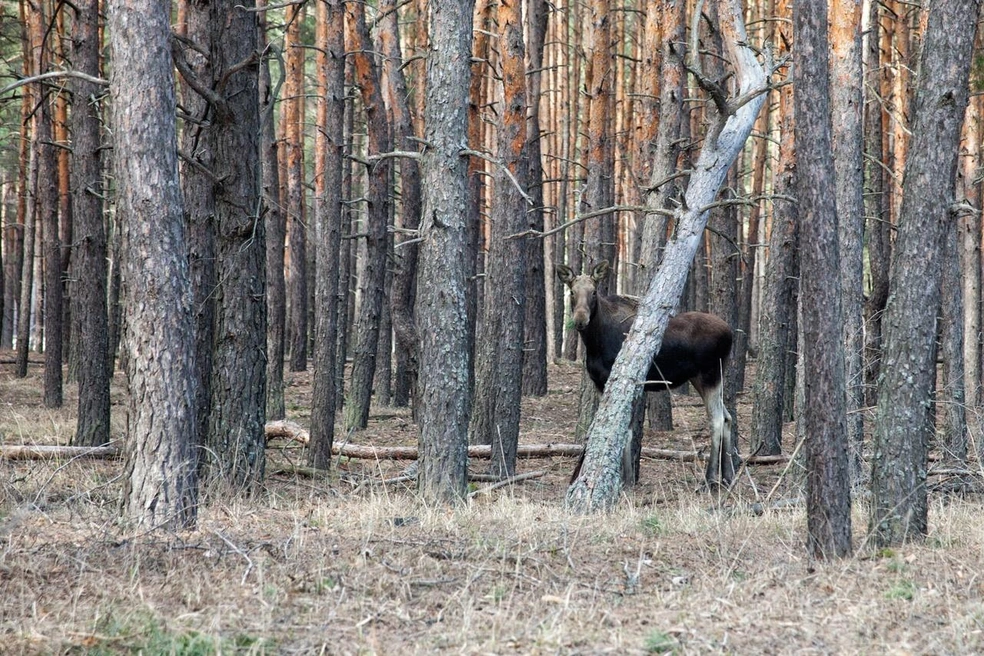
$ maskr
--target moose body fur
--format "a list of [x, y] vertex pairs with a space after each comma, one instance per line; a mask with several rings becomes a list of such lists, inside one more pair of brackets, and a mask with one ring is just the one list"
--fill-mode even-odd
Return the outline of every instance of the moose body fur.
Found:
[[[723, 371], [731, 351], [733, 336], [730, 326], [716, 315], [698, 312], [686, 312], [670, 318], [658, 353], [654, 357], [646, 378], [645, 389], [651, 391], [671, 389], [690, 381], [701, 397], [711, 423], [711, 453], [706, 472], [707, 483], [712, 486], [720, 482], [730, 483], [734, 475], [735, 463], [732, 457], [732, 419], [723, 402]], [[596, 284], [608, 274], [609, 264], [601, 261], [589, 274], [575, 275], [571, 269], [562, 265], [557, 267], [558, 277], [570, 287], [573, 319], [585, 348], [585, 362], [587, 373], [599, 390], [603, 391], [618, 353], [638, 311], [638, 300], [618, 295], [606, 296], [598, 292]], [[580, 470], [580, 461], [574, 475]]]

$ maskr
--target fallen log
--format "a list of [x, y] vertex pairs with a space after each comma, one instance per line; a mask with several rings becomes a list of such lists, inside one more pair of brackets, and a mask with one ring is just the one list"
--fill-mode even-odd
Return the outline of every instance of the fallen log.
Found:
[[108, 459], [114, 459], [121, 457], [121, 450], [114, 446], [85, 447], [79, 446], [15, 445], [2, 445], [0, 449], [0, 458], [11, 460], [49, 459], [91, 458]]
[[[34, 459], [100, 458], [111, 459], [120, 457], [120, 450], [114, 446], [88, 447], [24, 445], [1, 445], [0, 458], [11, 460]], [[414, 446], [379, 447], [375, 446], [335, 443], [332, 449], [333, 454], [355, 459], [386, 460], [417, 460], [419, 450]], [[583, 445], [560, 443], [518, 445], [517, 452], [518, 458], [571, 457], [581, 456]], [[284, 420], [267, 423], [265, 430], [267, 440], [281, 438], [308, 444], [309, 432], [294, 422]], [[687, 462], [703, 461], [706, 456], [701, 452], [663, 449], [644, 447], [641, 455], [646, 458]], [[788, 462], [789, 455], [772, 456], [750, 456], [745, 461], [750, 464], [778, 464]], [[478, 459], [490, 459], [492, 452], [491, 445], [472, 445], [468, 447], [468, 457]]]
[[[366, 445], [336, 444], [332, 447], [333, 454], [358, 459], [401, 460], [416, 460], [418, 455], [417, 448], [412, 446], [390, 447], [378, 447]], [[546, 444], [519, 445], [517, 449], [517, 458], [564, 457], [576, 457], [582, 454], [583, 444], [548, 443]], [[266, 439], [282, 438], [307, 444], [310, 438], [309, 433], [297, 423], [287, 420], [280, 420], [266, 423]], [[703, 460], [707, 457], [699, 452], [642, 447], [642, 456], [647, 458], [688, 462]], [[775, 455], [773, 456], [750, 456], [745, 460], [750, 464], [780, 464], [789, 461], [789, 455]], [[468, 449], [469, 458], [487, 459], [491, 457], [491, 445], [471, 445]]]

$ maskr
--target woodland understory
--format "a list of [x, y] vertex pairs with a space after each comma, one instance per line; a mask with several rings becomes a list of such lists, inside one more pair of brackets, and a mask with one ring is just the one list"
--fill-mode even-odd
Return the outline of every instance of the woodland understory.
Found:
[[[313, 478], [303, 473], [303, 446], [277, 438], [269, 443], [266, 483], [255, 499], [203, 499], [196, 531], [121, 533], [118, 524], [122, 465], [117, 460], [0, 460], [0, 643], [4, 654], [70, 653], [76, 654], [157, 653], [191, 654], [686, 653], [972, 653], [984, 650], [984, 584], [978, 570], [984, 543], [978, 475], [957, 478], [938, 462], [932, 463], [930, 529], [927, 539], [896, 549], [875, 549], [856, 531], [856, 558], [826, 563], [812, 562], [803, 547], [806, 525], [801, 483], [788, 463], [747, 466], [729, 495], [716, 499], [703, 490], [701, 463], [643, 458], [641, 482], [626, 492], [612, 513], [590, 516], [569, 515], [562, 504], [574, 457], [521, 459], [518, 472], [544, 475], [487, 493], [484, 481], [472, 481], [469, 501], [455, 508], [422, 505], [408, 482], [383, 484], [400, 476], [410, 462], [337, 458], [329, 475]], [[65, 444], [74, 431], [73, 403], [60, 410], [43, 410], [36, 361], [27, 380], [15, 380], [9, 364], [0, 365], [0, 428], [4, 443]], [[521, 445], [568, 442], [576, 417], [580, 364], [550, 365], [548, 396], [523, 400]], [[647, 434], [645, 446], [681, 451], [707, 448], [703, 408], [695, 395], [673, 394], [675, 430]], [[351, 436], [351, 442], [386, 447], [416, 445], [416, 432], [407, 410], [373, 406], [367, 430]], [[310, 374], [298, 373], [287, 378], [288, 418], [303, 426], [308, 422]], [[741, 450], [747, 452], [748, 398], [740, 395], [738, 421]], [[854, 525], [867, 524], [864, 495], [854, 500]], [[783, 441], [794, 449], [795, 427], [786, 425]], [[470, 471], [483, 474], [489, 461], [472, 460]], [[112, 407], [124, 403], [117, 375]], [[116, 414], [112, 434], [121, 438], [122, 420]]]

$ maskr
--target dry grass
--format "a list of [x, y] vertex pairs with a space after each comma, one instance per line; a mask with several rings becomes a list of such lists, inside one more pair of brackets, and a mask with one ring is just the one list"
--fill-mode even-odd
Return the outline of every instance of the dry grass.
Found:
[[[923, 544], [878, 553], [864, 544], [864, 503], [856, 506], [857, 558], [819, 565], [806, 559], [804, 510], [796, 505], [755, 515], [749, 508], [777, 482], [781, 467], [759, 467], [745, 474], [733, 497], [720, 506], [697, 488], [700, 474], [690, 464], [645, 461], [642, 484], [629, 492], [613, 514], [594, 517], [569, 516], [560, 507], [572, 461], [562, 458], [521, 462], [521, 470], [548, 468], [546, 477], [476, 497], [467, 505], [451, 509], [424, 507], [409, 488], [379, 485], [380, 478], [395, 475], [405, 463], [341, 462], [328, 480], [273, 473], [303, 458], [297, 449], [281, 444], [269, 450], [271, 472], [262, 499], [212, 501], [201, 509], [198, 530], [180, 534], [125, 535], [116, 526], [119, 462], [0, 462], [0, 653], [295, 654], [564, 653], [984, 653], [984, 580], [980, 573], [984, 532], [979, 499], [933, 499], [930, 538]], [[73, 398], [57, 413], [41, 408], [38, 371], [26, 381], [14, 381], [6, 364], [0, 371], [0, 430], [6, 443], [65, 443], [73, 430]], [[525, 404], [523, 442], [567, 441], [574, 421], [576, 370], [553, 367], [551, 395]], [[413, 443], [414, 431], [405, 412], [377, 408], [369, 431], [352, 439], [384, 445]], [[649, 438], [649, 443], [678, 448], [701, 442], [702, 412], [695, 399], [677, 397], [679, 431]], [[292, 417], [304, 423], [309, 381], [300, 375], [289, 390]], [[780, 481], [776, 498], [798, 496], [786, 481]]]

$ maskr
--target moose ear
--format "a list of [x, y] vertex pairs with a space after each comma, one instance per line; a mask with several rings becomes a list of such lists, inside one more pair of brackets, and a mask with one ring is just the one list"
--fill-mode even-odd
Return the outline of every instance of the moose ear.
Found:
[[610, 270], [610, 266], [607, 260], [603, 260], [596, 265], [592, 271], [591, 275], [592, 281], [598, 282], [606, 278]]
[[562, 264], [558, 264], [556, 267], [556, 275], [562, 282], [569, 285], [575, 279], [575, 274], [571, 268]]

